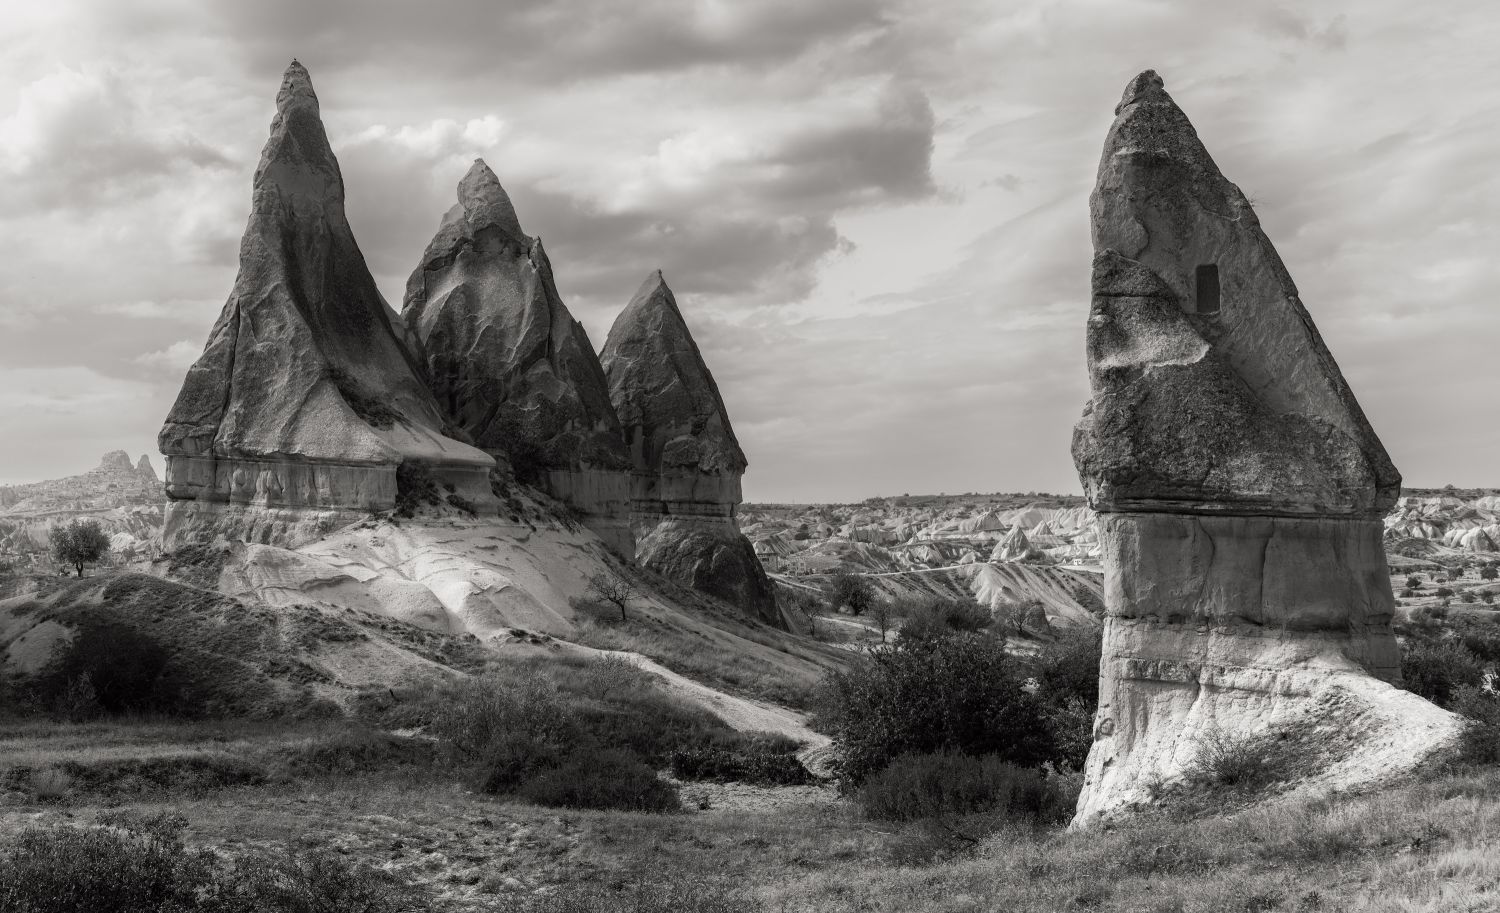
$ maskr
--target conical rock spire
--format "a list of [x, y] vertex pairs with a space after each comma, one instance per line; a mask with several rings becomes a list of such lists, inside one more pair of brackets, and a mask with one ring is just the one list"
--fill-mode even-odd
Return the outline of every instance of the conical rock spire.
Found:
[[[166, 457], [169, 497], [264, 505], [383, 509], [395, 501], [394, 466], [410, 460], [481, 477], [494, 463], [490, 457], [441, 433], [445, 422], [412, 357], [394, 330], [389, 312], [365, 264], [343, 210], [343, 180], [320, 119], [317, 99], [305, 68], [294, 62], [284, 75], [270, 132], [254, 177], [252, 214], [241, 243], [237, 281], [201, 356], [191, 368], [158, 440]], [[490, 500], [487, 484], [471, 496]]]

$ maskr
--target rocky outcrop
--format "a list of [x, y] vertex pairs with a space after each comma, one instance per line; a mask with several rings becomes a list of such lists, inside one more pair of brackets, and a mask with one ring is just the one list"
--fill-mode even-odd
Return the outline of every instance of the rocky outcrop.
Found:
[[582, 511], [587, 523], [618, 551], [628, 556], [633, 550], [628, 514], [630, 464], [599, 360], [581, 324], [574, 320], [560, 297], [541, 240], [524, 234], [510, 199], [490, 168], [478, 159], [458, 186], [458, 203], [448, 211], [407, 284], [402, 317], [418, 345], [435, 398], [480, 448], [508, 460], [521, 480], [535, 483]]
[[494, 459], [446, 434], [442, 412], [420, 376], [420, 367], [398, 334], [397, 319], [376, 288], [345, 217], [343, 180], [320, 119], [319, 105], [306, 69], [294, 61], [284, 75], [269, 136], [254, 176], [252, 213], [241, 243], [239, 274], [200, 359], [192, 366], [159, 437], [171, 505], [165, 533], [167, 544], [219, 534], [264, 542], [294, 540], [357, 515], [393, 507], [397, 496], [397, 466], [417, 463], [472, 503], [485, 508], [495, 504], [487, 479]]
[[601, 357], [615, 410], [620, 420], [636, 473], [631, 512], [640, 534], [636, 557], [641, 563], [686, 584], [733, 602], [748, 614], [768, 623], [786, 626], [769, 579], [736, 524], [736, 510], [742, 499], [740, 478], [749, 464], [733, 432], [721, 395], [660, 271], [651, 274], [612, 326]]
[[1011, 562], [1024, 560], [1032, 553], [1032, 545], [1018, 524], [1012, 528], [1004, 537], [997, 542], [990, 555], [990, 562]]
[[142, 454], [135, 468], [136, 474], [143, 480], [147, 482], [155, 483], [160, 481], [147, 454]]
[[1091, 505], [1100, 512], [1106, 611], [1100, 706], [1077, 821], [1086, 822], [1146, 799], [1151, 785], [1179, 775], [1213, 732], [1249, 738], [1297, 726], [1359, 751], [1330, 754], [1316, 779], [1345, 786], [1408, 769], [1455, 732], [1452, 716], [1389, 684], [1399, 678], [1399, 656], [1390, 625], [1394, 606], [1381, 539], [1381, 518], [1399, 495], [1400, 478], [1303, 307], [1288, 274], [1240, 190], [1224, 178], [1158, 76], [1148, 70], [1128, 84], [1107, 139], [1091, 204], [1095, 256], [1087, 351], [1093, 397], [1074, 435], [1074, 458]]

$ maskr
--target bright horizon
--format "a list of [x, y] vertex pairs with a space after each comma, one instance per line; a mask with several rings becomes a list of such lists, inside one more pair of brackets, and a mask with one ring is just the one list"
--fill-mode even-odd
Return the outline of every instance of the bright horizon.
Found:
[[349, 220], [378, 284], [393, 307], [472, 158], [484, 156], [514, 199], [524, 230], [544, 238], [563, 297], [599, 349], [614, 317], [650, 270], [662, 268], [718, 382], [751, 465], [743, 484], [750, 503], [837, 503], [912, 492], [1080, 492], [1069, 454], [1071, 430], [1087, 399], [1082, 335], [1089, 304], [1088, 194], [1113, 105], [1134, 73], [1157, 68], [1224, 172], [1246, 192], [1365, 411], [1412, 488], [1500, 486], [1492, 398], [1500, 373], [1495, 214], [1500, 211], [1500, 101], [1491, 60], [1500, 18], [1476, 2], [1417, 8], [1389, 1], [1231, 10], [1181, 2], [1039, 2], [1002, 15], [986, 2], [758, 4], [751, 11], [708, 0], [638, 4], [630, 18], [602, 16], [592, 0], [500, 9], [480, 0], [432, 4], [188, 2], [130, 4], [64, 0], [0, 13], [0, 485], [83, 473], [109, 449], [148, 454], [161, 472], [154, 436], [232, 287], [254, 170], [283, 68], [294, 55], [309, 67], [346, 185]]

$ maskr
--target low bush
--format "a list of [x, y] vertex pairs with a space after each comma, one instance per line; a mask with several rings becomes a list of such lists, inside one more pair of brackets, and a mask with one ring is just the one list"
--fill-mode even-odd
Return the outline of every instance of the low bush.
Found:
[[1479, 686], [1483, 683], [1484, 669], [1478, 658], [1461, 644], [1452, 641], [1409, 638], [1403, 646], [1401, 671], [1405, 688], [1443, 707], [1450, 707], [1457, 692], [1462, 686]]
[[948, 636], [956, 632], [967, 633], [979, 632], [990, 626], [992, 620], [989, 610], [971, 601], [963, 600], [933, 600], [903, 603], [897, 614], [905, 617], [897, 636], [897, 643], [918, 643]]
[[1452, 706], [1453, 711], [1467, 718], [1469, 722], [1464, 732], [1460, 746], [1460, 760], [1467, 763], [1488, 765], [1500, 763], [1500, 695], [1482, 688], [1465, 685], [1456, 690]]
[[[225, 755], [197, 754], [163, 757], [125, 758], [90, 761], [65, 761], [40, 770], [15, 766], [0, 774], [0, 785], [19, 790], [28, 789], [39, 798], [59, 799], [67, 793], [117, 797], [131, 797], [164, 793], [196, 795], [219, 789], [265, 785], [269, 779], [268, 769], [253, 760]], [[38, 789], [39, 778], [49, 783], [44, 789]]]
[[905, 641], [875, 648], [846, 671], [834, 673], [826, 680], [819, 722], [833, 736], [843, 788], [852, 790], [900, 756], [949, 750], [971, 755], [992, 755], [1023, 767], [1035, 767], [1055, 757], [1056, 749], [1040, 701], [1024, 689], [1002, 639], [982, 634], [955, 634], [926, 641]]
[[1307, 761], [1306, 750], [1290, 731], [1250, 735], [1230, 733], [1218, 728], [1207, 730], [1199, 739], [1195, 754], [1184, 772], [1183, 782], [1189, 791], [1209, 793], [1227, 791], [1246, 793], [1259, 792], [1277, 784], [1289, 781], [1300, 775]]
[[718, 738], [703, 744], [679, 747], [671, 755], [670, 764], [673, 775], [682, 780], [721, 782], [740, 782], [769, 786], [798, 785], [812, 782], [814, 778], [796, 756], [798, 744], [790, 739], [775, 735], [752, 735], [733, 738]]
[[742, 888], [731, 881], [691, 876], [662, 883], [634, 884], [615, 886], [575, 884], [563, 886], [556, 891], [519, 901], [513, 909], [518, 913], [753, 913], [761, 908], [760, 904], [744, 894]]
[[903, 756], [866, 780], [855, 797], [867, 816], [877, 820], [908, 821], [986, 813], [1029, 822], [1063, 823], [1071, 816], [1074, 797], [1058, 789], [1041, 770], [1018, 767], [994, 755], [972, 756], [946, 751]]
[[398, 736], [372, 729], [351, 727], [320, 736], [287, 752], [284, 759], [288, 772], [295, 776], [343, 776], [375, 773], [395, 768], [432, 766], [437, 760], [438, 745], [430, 740]]
[[634, 753], [617, 749], [606, 749], [598, 751], [580, 751], [565, 758], [558, 766], [543, 768], [514, 790], [517, 797], [543, 806], [554, 807], [655, 812], [678, 811], [681, 807], [676, 788], [664, 781]]
[[366, 866], [353, 865], [330, 853], [303, 848], [256, 852], [233, 857], [188, 848], [181, 837], [186, 821], [176, 816], [135, 817], [117, 814], [101, 818], [101, 827], [62, 826], [28, 829], [0, 848], [0, 908], [10, 913], [313, 913], [327, 910], [342, 913], [397, 913], [422, 908], [424, 897], [417, 889], [388, 874]]
[[1055, 758], [1059, 764], [1081, 770], [1092, 744], [1094, 720], [1097, 709], [1099, 672], [1102, 652], [1102, 627], [1065, 630], [1054, 641], [1044, 644], [1037, 653], [1023, 661], [1023, 666], [1036, 686], [1035, 695], [1042, 704], [1055, 747]]

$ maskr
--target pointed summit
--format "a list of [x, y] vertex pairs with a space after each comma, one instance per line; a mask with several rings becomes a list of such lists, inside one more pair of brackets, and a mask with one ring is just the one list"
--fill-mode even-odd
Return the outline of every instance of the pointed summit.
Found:
[[143, 454], [136, 465], [136, 473], [145, 481], [154, 483], [159, 481], [158, 477], [150, 460], [148, 454]]
[[586, 332], [562, 303], [542, 242], [524, 235], [509, 197], [485, 162], [478, 159], [458, 185], [458, 202], [446, 215], [407, 283], [402, 318], [421, 349], [431, 390], [445, 410], [482, 450], [506, 457], [523, 481], [540, 486], [583, 511], [597, 532], [625, 555], [634, 551], [628, 528], [629, 461], [600, 363]]
[[687, 471], [736, 476], [743, 473], [749, 465], [732, 429], [720, 392], [683, 318], [680, 309], [660, 270], [649, 275], [611, 328], [601, 355], [614, 404], [638, 467], [646, 472]]
[[167, 461], [167, 493], [178, 501], [270, 507], [382, 510], [395, 502], [395, 466], [411, 461], [427, 464], [479, 504], [494, 503], [485, 477], [494, 460], [441, 433], [445, 420], [393, 324], [346, 220], [339, 166], [329, 146], [307, 70], [294, 61], [283, 78], [269, 136], [254, 177], [252, 213], [241, 243], [239, 276], [201, 357], [191, 368], [158, 440]]
[[1096, 397], [1075, 438], [1075, 456], [1096, 509], [1153, 501], [1216, 504], [1218, 509], [1292, 515], [1325, 514], [1382, 516], [1399, 494], [1400, 479], [1298, 296], [1296, 288], [1241, 190], [1225, 178], [1156, 73], [1148, 70], [1128, 83], [1106, 140], [1090, 205], [1095, 255], [1088, 352]]
[[635, 556], [641, 565], [728, 602], [761, 621], [790, 629], [793, 625], [777, 604], [774, 590], [751, 545], [734, 522], [747, 460], [734, 434], [719, 390], [659, 269], [650, 274], [612, 326], [601, 356], [611, 396], [628, 442], [637, 474], [632, 511], [639, 525], [650, 530], [639, 540]]
[[476, 160], [458, 186], [458, 200], [471, 230], [476, 231], [492, 226], [501, 229], [519, 241], [529, 244], [529, 240], [522, 230], [512, 202], [495, 174], [481, 157]]

